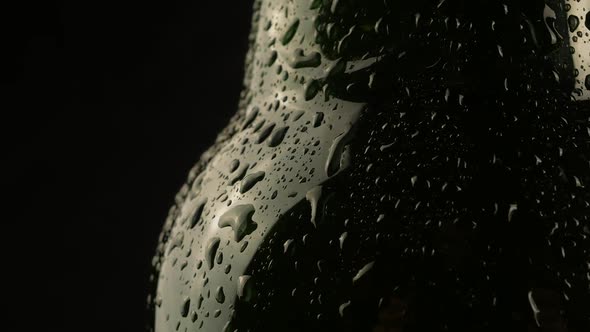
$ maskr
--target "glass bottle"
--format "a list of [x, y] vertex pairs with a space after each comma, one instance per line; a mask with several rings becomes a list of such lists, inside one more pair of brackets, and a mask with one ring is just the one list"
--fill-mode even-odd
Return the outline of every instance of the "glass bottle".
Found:
[[589, 0], [416, 0], [412, 1], [386, 0], [255, 0], [243, 93], [237, 112], [190, 173], [166, 221], [154, 261], [154, 294], [149, 297], [156, 332], [187, 331], [425, 331], [590, 331], [590, 190], [590, 36]]

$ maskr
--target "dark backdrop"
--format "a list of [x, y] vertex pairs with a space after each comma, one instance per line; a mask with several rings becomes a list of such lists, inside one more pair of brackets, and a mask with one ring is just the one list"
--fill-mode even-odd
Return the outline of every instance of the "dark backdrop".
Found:
[[11, 209], [20, 216], [16, 221], [41, 245], [15, 264], [34, 271], [28, 292], [35, 294], [20, 300], [29, 320], [36, 320], [55, 310], [43, 324], [45, 331], [142, 331], [146, 318], [145, 303], [151, 261], [159, 232], [175, 194], [183, 183], [189, 170], [236, 110], [243, 77], [243, 61], [247, 47], [252, 1], [120, 1], [108, 0], [96, 2], [71, 0], [58, 3], [21, 3], [4, 13], [11, 18], [11, 65], [17, 73], [9, 88], [12, 119], [2, 122], [3, 150], [10, 152], [2, 163], [9, 168], [2, 180], [12, 191]]

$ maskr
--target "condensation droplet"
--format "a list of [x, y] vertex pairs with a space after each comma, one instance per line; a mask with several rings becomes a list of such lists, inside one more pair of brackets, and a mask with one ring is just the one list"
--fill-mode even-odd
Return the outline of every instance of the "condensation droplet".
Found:
[[236, 170], [237, 170], [240, 164], [239, 160], [238, 159], [234, 159], [230, 162], [230, 166], [229, 169], [230, 173], [232, 173]]
[[299, 19], [296, 19], [290, 26], [284, 34], [281, 40], [282, 45], [287, 45], [293, 38], [296, 33], [300, 23]]
[[339, 238], [340, 249], [343, 249], [344, 243], [348, 235], [348, 234], [349, 233], [345, 232], [341, 234]]
[[324, 113], [322, 112], [316, 112], [313, 119], [313, 127], [315, 128], [320, 126], [322, 122], [324, 117]]
[[290, 66], [295, 69], [301, 68], [314, 67], [318, 67], [321, 63], [321, 56], [319, 52], [313, 52], [308, 55], [305, 55], [303, 50], [299, 48], [295, 50], [293, 57], [289, 63]]
[[540, 320], [539, 322], [540, 311], [533, 297], [533, 292], [531, 291], [528, 292], [528, 297], [529, 303], [533, 312], [535, 321], [538, 327], [539, 326], [540, 328]]
[[241, 165], [240, 166], [236, 172], [235, 176], [229, 181], [229, 185], [233, 185], [242, 179], [246, 175], [249, 165], [248, 163], [245, 163]]
[[187, 317], [190, 307], [190, 299], [189, 297], [185, 297], [183, 300], [183, 304], [182, 302], [180, 313], [182, 317]]
[[306, 101], [312, 100], [317, 94], [320, 91], [321, 87], [319, 81], [315, 80], [311, 80], [305, 87], [304, 97]]
[[353, 283], [355, 283], [357, 282], [373, 268], [374, 264], [374, 261], [368, 263], [361, 268], [353, 278]]
[[215, 298], [218, 303], [224, 303], [225, 299], [225, 296], [224, 291], [222, 286], [219, 286], [216, 291]]
[[517, 204], [510, 204], [509, 210], [508, 213], [508, 221], [509, 223], [512, 219], [514, 214], [517, 209]]
[[241, 182], [240, 188], [239, 190], [240, 194], [243, 194], [250, 190], [255, 184], [263, 179], [265, 175], [265, 171], [258, 171], [260, 172], [256, 172], [246, 175]]
[[289, 239], [285, 241], [283, 245], [284, 251], [283, 249], [284, 253], [288, 253], [287, 252], [289, 249], [294, 240], [293, 239]]
[[238, 283], [237, 294], [239, 298], [244, 300], [247, 301], [250, 295], [250, 284], [251, 276], [249, 275], [243, 275], [238, 278]]
[[190, 220], [190, 224], [189, 226], [190, 228], [194, 228], [198, 222], [201, 217], [204, 207], [207, 201], [206, 197], [200, 199], [197, 203], [193, 214]]
[[578, 27], [579, 23], [579, 18], [575, 15], [569, 15], [568, 19], [567, 19], [570, 32], [574, 32]]
[[344, 313], [346, 309], [351, 303], [351, 301], [348, 301], [344, 303], [339, 306], [339, 313], [342, 318], [344, 315]]
[[326, 162], [325, 169], [327, 176], [330, 177], [336, 174], [346, 163], [342, 163], [342, 157], [344, 153], [345, 147], [348, 143], [351, 135], [352, 135], [352, 127], [349, 125], [346, 131], [336, 136], [331, 145], [329, 150], [328, 155]]
[[318, 204], [322, 194], [322, 187], [320, 186], [316, 186], [308, 191], [306, 194], [306, 199], [310, 202], [311, 208], [311, 221], [313, 225], [317, 227], [316, 218]]
[[229, 226], [234, 232], [234, 238], [237, 242], [241, 241], [244, 237], [252, 232], [256, 229], [256, 223], [252, 220], [252, 216], [256, 210], [252, 204], [245, 204], [243, 205], [237, 205], [233, 207], [227, 211], [219, 218], [218, 225], [221, 228]]
[[263, 128], [256, 142], [256, 143], [260, 144], [261, 143], [269, 137], [275, 126], [275, 123], [269, 123]]
[[279, 145], [283, 140], [289, 128], [290, 127], [286, 126], [278, 129], [274, 131], [269, 140], [268, 145], [270, 147], [275, 147]]
[[209, 241], [206, 247], [205, 257], [207, 265], [210, 269], [212, 269], [214, 264], [214, 259], [218, 250], [220, 242], [220, 238], [218, 237], [214, 237], [209, 240]]

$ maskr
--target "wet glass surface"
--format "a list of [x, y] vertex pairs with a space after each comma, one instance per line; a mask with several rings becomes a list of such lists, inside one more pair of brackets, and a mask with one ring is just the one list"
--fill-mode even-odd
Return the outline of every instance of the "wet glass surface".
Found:
[[256, 1], [243, 91], [237, 113], [190, 173], [166, 221], [154, 261], [154, 291], [147, 304], [154, 311], [154, 331], [430, 331], [590, 331], [590, 190], [590, 32], [589, 1], [576, 1], [358, 0], [268, 1]]

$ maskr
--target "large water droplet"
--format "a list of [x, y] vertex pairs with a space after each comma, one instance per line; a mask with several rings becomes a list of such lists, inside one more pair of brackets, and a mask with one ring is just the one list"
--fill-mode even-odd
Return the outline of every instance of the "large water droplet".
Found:
[[218, 237], [214, 237], [209, 240], [209, 241], [206, 247], [205, 256], [206, 262], [210, 270], [211, 268], [212, 270], [214, 263], [214, 259], [218, 250], [220, 242], [220, 238]]
[[320, 90], [321, 88], [321, 84], [316, 80], [311, 80], [305, 87], [304, 97], [306, 101], [312, 100], [317, 94]]
[[316, 112], [313, 119], [313, 127], [315, 128], [320, 126], [324, 118], [324, 113], [322, 112]]
[[317, 227], [316, 220], [317, 209], [319, 201], [321, 197], [322, 192], [322, 188], [320, 185], [309, 190], [306, 194], [306, 199], [310, 202], [311, 208], [311, 221], [313, 225]]
[[570, 32], [574, 32], [578, 27], [579, 23], [579, 18], [575, 15], [569, 15], [568, 19], [567, 19]]
[[299, 26], [299, 19], [296, 19], [290, 26], [284, 34], [281, 40], [282, 45], [287, 45], [293, 38]]
[[513, 216], [516, 211], [518, 207], [517, 204], [510, 204], [508, 214], [508, 218], [507, 218], [509, 222], [512, 220]]
[[256, 142], [257, 143], [259, 144], [263, 142], [271, 133], [275, 126], [275, 124], [273, 123], [269, 123], [263, 128]]
[[285, 241], [283, 245], [283, 249], [284, 253], [288, 253], [287, 252], [291, 246], [291, 244], [292, 244], [294, 240], [293, 239], [289, 239]]
[[277, 58], [277, 52], [273, 50], [270, 54], [266, 64], [268, 65], [266, 66], [272, 66], [276, 60]]
[[290, 127], [286, 126], [278, 129], [274, 131], [269, 140], [268, 145], [270, 147], [275, 147], [279, 145], [283, 140], [289, 128]]
[[374, 261], [368, 263], [361, 268], [353, 278], [353, 283], [355, 283], [357, 282], [372, 269], [374, 265]]
[[237, 294], [239, 298], [245, 301], [248, 301], [252, 294], [251, 285], [251, 276], [249, 275], [243, 275], [238, 278], [238, 283]]
[[203, 209], [207, 201], [207, 197], [202, 197], [204, 198], [199, 199], [196, 205], [195, 209], [191, 218], [189, 227], [193, 229], [200, 219], [203, 211]]
[[244, 123], [242, 126], [242, 130], [248, 127], [254, 120], [257, 116], [259, 112], [259, 108], [257, 107], [252, 107], [254, 108], [250, 109], [246, 115], [244, 122]]
[[341, 317], [343, 317], [347, 307], [351, 304], [351, 301], [347, 301], [339, 306], [339, 313]]
[[216, 291], [215, 298], [218, 303], [224, 303], [225, 299], [225, 295], [222, 286], [219, 286]]
[[534, 293], [531, 291], [528, 292], [528, 297], [529, 303], [533, 312], [536, 324], [538, 325], [536, 326], [540, 326], [539, 317], [540, 311], [532, 295]]
[[242, 195], [243, 194], [250, 190], [255, 184], [263, 179], [265, 175], [265, 171], [258, 171], [260, 172], [256, 172], [246, 175], [248, 176], [245, 176], [241, 183], [239, 191]]
[[248, 163], [243, 163], [238, 169], [236, 172], [236, 173], [233, 178], [229, 181], [229, 185], [233, 185], [240, 180], [246, 175], [249, 165]]
[[237, 170], [240, 164], [239, 160], [238, 159], [234, 159], [230, 162], [230, 166], [229, 169], [230, 173], [232, 173], [236, 170]]
[[555, 45], [558, 41], [558, 40], [562, 39], [555, 27], [555, 24], [556, 14], [554, 10], [546, 4], [543, 11], [543, 14], [544, 20], [543, 20], [551, 39], [551, 45]]
[[339, 239], [340, 249], [343, 249], [345, 241], [348, 235], [348, 233], [347, 232], [343, 232], [340, 236]]
[[233, 207], [227, 211], [219, 218], [218, 225], [221, 228], [229, 226], [233, 229], [234, 233], [234, 237], [235, 241], [241, 241], [245, 235], [249, 234], [256, 229], [256, 223], [252, 220], [252, 216], [256, 210], [252, 204], [245, 204], [243, 205], [238, 205]]
[[295, 53], [289, 63], [290, 66], [295, 69], [299, 68], [312, 67], [318, 67], [321, 63], [321, 56], [319, 52], [313, 52], [307, 55], [305, 55], [302, 49], [299, 48], [295, 50]]
[[189, 297], [185, 297], [181, 306], [180, 313], [182, 317], [187, 317], [190, 307], [190, 299]]
[[345, 168], [347, 163], [343, 161], [343, 156], [345, 148], [349, 141], [352, 135], [352, 127], [349, 125], [345, 132], [338, 135], [333, 141], [330, 147], [327, 159], [326, 161], [325, 170], [328, 177], [335, 175], [341, 168]]

